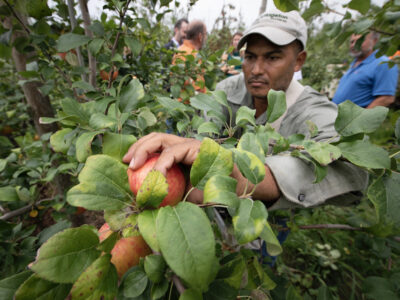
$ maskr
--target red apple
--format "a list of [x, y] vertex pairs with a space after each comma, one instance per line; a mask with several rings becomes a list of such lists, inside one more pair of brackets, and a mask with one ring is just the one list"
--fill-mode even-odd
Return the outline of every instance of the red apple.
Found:
[[150, 248], [141, 236], [130, 236], [132, 237], [122, 238], [117, 241], [114, 247], [111, 252], [112, 257], [111, 262], [116, 267], [119, 278], [121, 278], [125, 274], [127, 270], [134, 266], [138, 265], [141, 257], [144, 257], [152, 253]]
[[[180, 201], [182, 200], [185, 190], [186, 185], [184, 176], [182, 171], [178, 165], [174, 164], [171, 168], [167, 170], [166, 179], [168, 186], [168, 194], [163, 200], [159, 207], [162, 207], [168, 205], [174, 206]], [[129, 168], [128, 171], [128, 176], [130, 187], [135, 196], [136, 196], [143, 182], [147, 175], [152, 169], [160, 155], [158, 153], [151, 155], [142, 167], [134, 171]]]

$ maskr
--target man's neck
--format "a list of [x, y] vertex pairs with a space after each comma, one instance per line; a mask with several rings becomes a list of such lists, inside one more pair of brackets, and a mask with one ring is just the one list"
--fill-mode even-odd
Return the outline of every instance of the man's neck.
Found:
[[254, 96], [253, 100], [253, 104], [255, 109], [256, 109], [255, 118], [257, 118], [261, 115], [266, 111], [268, 106], [268, 102], [267, 98], [255, 98]]
[[362, 55], [356, 58], [356, 60], [354, 64], [354, 67], [358, 66], [359, 64], [371, 55], [374, 51], [373, 50], [369, 52], [364, 55]]

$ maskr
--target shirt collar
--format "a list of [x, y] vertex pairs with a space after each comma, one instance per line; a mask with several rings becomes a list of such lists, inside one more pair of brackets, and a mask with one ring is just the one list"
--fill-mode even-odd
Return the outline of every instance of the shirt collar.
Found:
[[[291, 84], [290, 82], [289, 86], [285, 92], [286, 102], [286, 110], [282, 116], [281, 117], [270, 124], [275, 130], [279, 130], [282, 121], [286, 115], [289, 109], [296, 101], [304, 90], [305, 87], [298, 82], [297, 80], [293, 79], [292, 78]], [[264, 124], [267, 120], [266, 116], [266, 112], [265, 112], [257, 118], [256, 123], [259, 124]]]
[[171, 40], [172, 40], [172, 41], [176, 46], [177, 47], [181, 46], [180, 45], [178, 41], [173, 37]]
[[[367, 64], [373, 62], [376, 58], [376, 54], [378, 51], [379, 50], [375, 50], [375, 51], [371, 53], [368, 57], [361, 61], [358, 65], [359, 67], [362, 64]], [[351, 67], [353, 67], [356, 62], [356, 61], [355, 59], [352, 63]]]

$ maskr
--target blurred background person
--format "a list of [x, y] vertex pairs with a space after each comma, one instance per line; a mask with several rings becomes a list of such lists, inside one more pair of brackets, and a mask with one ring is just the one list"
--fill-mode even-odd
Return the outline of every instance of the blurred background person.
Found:
[[[235, 75], [239, 74], [242, 70], [242, 66], [241, 64], [243, 60], [243, 50], [237, 48], [239, 41], [243, 35], [243, 33], [241, 32], [235, 32], [232, 38], [231, 44], [229, 48], [233, 47], [233, 50], [229, 53], [224, 53], [222, 58], [223, 62], [223, 66], [221, 68], [222, 71], [229, 76]], [[241, 62], [240, 64], [233, 65], [229, 65], [228, 63], [232, 58]]]
[[182, 46], [183, 41], [186, 36], [186, 31], [189, 23], [187, 19], [185, 18], [181, 18], [175, 23], [174, 28], [174, 35], [168, 43], [164, 45], [164, 49], [165, 48], [169, 50], [171, 49], [178, 48], [181, 44]]
[[338, 87], [332, 101], [337, 104], [349, 100], [358, 105], [365, 108], [372, 108], [376, 106], [388, 106], [394, 103], [398, 76], [398, 70], [397, 65], [389, 69], [388, 62], [389, 58], [386, 56], [376, 57], [377, 52], [374, 48], [379, 39], [379, 33], [373, 31], [367, 34], [359, 47], [357, 41], [363, 36], [353, 34], [350, 39], [350, 54], [355, 58], [350, 67], [341, 79]]

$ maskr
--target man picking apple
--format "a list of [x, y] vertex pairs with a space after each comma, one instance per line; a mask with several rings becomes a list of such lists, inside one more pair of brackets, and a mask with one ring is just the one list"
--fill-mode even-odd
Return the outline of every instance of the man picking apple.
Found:
[[[288, 110], [282, 117], [271, 124], [280, 134], [286, 137], [295, 134], [310, 135], [305, 121], [309, 120], [318, 126], [318, 134], [310, 139], [317, 141], [325, 141], [336, 135], [334, 124], [337, 114], [337, 107], [325, 97], [310, 87], [304, 87], [292, 77], [294, 72], [300, 70], [306, 59], [305, 49], [307, 38], [307, 30], [305, 22], [296, 10], [285, 13], [277, 10], [265, 13], [256, 20], [239, 41], [238, 48], [242, 48], [246, 43], [246, 49], [242, 67], [243, 73], [228, 78], [218, 84], [217, 89], [225, 91], [229, 104], [232, 108], [234, 121], [236, 112], [243, 105], [256, 110], [256, 124], [265, 124], [267, 120], [266, 110], [268, 106], [267, 95], [270, 89], [285, 91]], [[350, 163], [343, 161], [336, 161], [328, 166], [327, 176], [320, 183], [314, 183], [313, 167], [296, 157], [279, 155], [272, 155], [265, 158], [266, 177], [257, 185], [253, 197], [262, 201], [271, 209], [279, 209], [295, 207], [311, 207], [339, 200], [337, 198], [355, 200], [355, 192], [364, 190], [367, 185], [367, 173]], [[198, 154], [201, 142], [197, 140], [159, 133], [152, 133], [142, 138], [131, 147], [123, 159], [134, 170], [140, 168], [151, 153], [162, 153], [153, 168], [164, 173], [175, 163], [182, 163], [188, 166], [192, 165]], [[237, 193], [241, 195], [248, 183], [235, 166], [231, 176], [238, 180]], [[189, 195], [189, 201], [202, 202], [202, 194], [198, 191]]]

